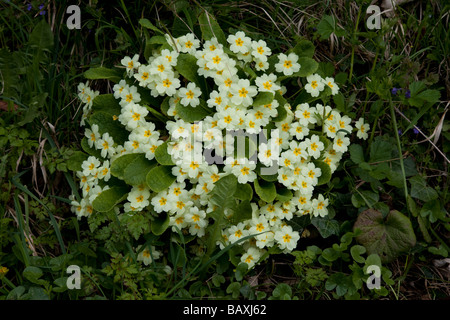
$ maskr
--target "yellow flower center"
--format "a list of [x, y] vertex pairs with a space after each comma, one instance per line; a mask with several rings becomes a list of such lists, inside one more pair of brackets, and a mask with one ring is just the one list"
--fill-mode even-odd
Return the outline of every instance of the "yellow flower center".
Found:
[[290, 60], [286, 60], [284, 63], [284, 67], [289, 69], [290, 68], [292, 67], [292, 61]]
[[242, 89], [238, 91], [240, 97], [244, 97], [245, 98], [247, 96], [248, 92], [245, 88], [242, 88]]
[[186, 97], [189, 99], [193, 99], [194, 98], [194, 94], [193, 91], [189, 90], [190, 91], [186, 92]]
[[165, 79], [164, 81], [163, 79], [163, 86], [168, 88], [170, 87], [172, 83], [169, 79]]
[[263, 83], [263, 88], [267, 90], [270, 90], [272, 86], [272, 83], [270, 81], [266, 81], [268, 82]]

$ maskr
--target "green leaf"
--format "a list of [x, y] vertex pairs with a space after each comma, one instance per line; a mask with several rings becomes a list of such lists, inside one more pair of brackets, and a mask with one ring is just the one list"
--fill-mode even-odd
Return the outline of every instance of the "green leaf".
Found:
[[255, 179], [254, 182], [255, 191], [260, 198], [262, 200], [268, 203], [270, 203], [274, 201], [277, 195], [275, 184], [271, 182], [264, 181], [260, 181], [257, 179]]
[[322, 257], [328, 261], [332, 262], [336, 260], [340, 257], [340, 253], [332, 248], [325, 248], [322, 253]]
[[360, 255], [366, 253], [366, 248], [360, 245], [355, 245], [351, 247], [350, 252], [352, 257], [356, 262], [360, 263], [364, 263], [365, 259]]
[[100, 134], [108, 133], [113, 139], [115, 143], [122, 145], [128, 140], [129, 133], [122, 124], [118, 121], [113, 119], [113, 116], [105, 112], [101, 111], [93, 114], [89, 119], [89, 124], [97, 124], [99, 129]]
[[300, 57], [305, 57], [312, 58], [314, 54], [315, 48], [314, 44], [311, 41], [302, 39], [303, 40], [298, 41], [294, 48], [293, 47], [293, 52], [299, 56]]
[[281, 188], [277, 190], [277, 194], [276, 199], [283, 202], [289, 201], [291, 200], [293, 196], [292, 191], [286, 188]]
[[236, 204], [236, 201], [234, 197], [237, 187], [238, 182], [236, 176], [229, 174], [222, 177], [216, 182], [211, 196], [210, 201], [214, 206], [214, 212], [211, 213], [211, 217], [215, 220], [213, 226], [208, 228], [206, 248], [206, 254], [204, 255], [203, 262], [206, 263], [209, 259], [216, 248], [217, 247], [216, 242], [222, 238], [221, 233], [224, 226], [224, 210], [228, 208], [234, 208]]
[[172, 175], [172, 167], [166, 166], [157, 166], [149, 171], [146, 177], [146, 182], [150, 189], [156, 192], [160, 192], [165, 190], [169, 188], [176, 179], [176, 177]]
[[81, 146], [83, 150], [84, 151], [89, 154], [89, 155], [94, 156], [99, 159], [103, 159], [102, 158], [100, 150], [98, 150], [89, 146], [88, 141], [86, 137], [83, 137], [81, 142]]
[[233, 282], [227, 287], [226, 291], [228, 294], [232, 294], [232, 298], [235, 299], [239, 297], [240, 295], [240, 290], [241, 286], [239, 282]]
[[107, 212], [113, 209], [116, 205], [125, 200], [127, 196], [130, 189], [127, 187], [123, 187], [115, 186], [111, 188], [104, 191], [97, 196], [93, 202], [92, 205], [95, 210], [99, 212]]
[[249, 200], [244, 200], [238, 205], [234, 211], [232, 218], [234, 224], [235, 223], [236, 224], [242, 221], [247, 220], [252, 218], [252, 207]]
[[234, 197], [237, 199], [244, 201], [245, 200], [251, 200], [253, 196], [253, 190], [250, 184], [237, 184], [235, 194], [234, 192]]
[[248, 270], [248, 264], [246, 263], [241, 263], [236, 267], [235, 276], [235, 277], [237, 281], [242, 281], [244, 277]]
[[445, 218], [446, 213], [447, 213], [440, 199], [436, 199], [425, 203], [420, 212], [420, 214], [423, 218], [428, 217], [429, 221], [433, 223], [439, 220], [444, 220]]
[[155, 152], [155, 158], [158, 163], [162, 165], [170, 166], [175, 165], [172, 160], [171, 155], [169, 155], [167, 151], [168, 143], [167, 141], [165, 142], [159, 146], [157, 148]]
[[30, 301], [31, 300], [50, 300], [49, 296], [48, 295], [43, 288], [39, 287], [30, 287], [28, 293]]
[[168, 214], [163, 212], [151, 222], [151, 230], [153, 234], [158, 236], [162, 234], [168, 229], [170, 221]]
[[23, 273], [22, 273], [25, 278], [31, 282], [37, 284], [42, 284], [43, 281], [45, 282], [45, 280], [43, 280], [39, 279], [42, 277], [43, 273], [43, 272], [40, 268], [33, 266], [29, 266], [24, 269]]
[[153, 160], [151, 161], [146, 158], [144, 154], [138, 154], [138, 156], [134, 158], [134, 160], [128, 164], [125, 168], [123, 172], [123, 180], [128, 184], [133, 186], [137, 186], [146, 183], [146, 177], [148, 173], [157, 163]]
[[317, 26], [317, 32], [320, 36], [320, 40], [324, 40], [328, 39], [331, 35], [331, 34], [335, 32], [336, 36], [342, 36], [345, 34], [345, 30], [337, 26], [334, 16], [324, 15], [321, 20]]
[[418, 199], [424, 202], [426, 202], [437, 199], [438, 195], [437, 191], [432, 188], [428, 186], [424, 178], [423, 178], [419, 175], [417, 175], [410, 178], [409, 181], [411, 185], [411, 197]]
[[121, 73], [115, 70], [103, 67], [99, 67], [95, 68], [91, 68], [84, 72], [84, 76], [86, 79], [95, 80], [102, 79], [109, 80], [115, 83], [118, 83], [122, 77]]
[[390, 160], [393, 147], [393, 144], [388, 141], [385, 140], [381, 137], [377, 137], [373, 142], [370, 147], [370, 158], [369, 162], [373, 163], [374, 162], [378, 162], [388, 160]]
[[201, 87], [201, 82], [197, 72], [198, 68], [197, 64], [196, 63], [197, 59], [193, 56], [190, 54], [183, 53], [179, 54], [175, 68], [183, 77], [190, 81], [195, 83], [197, 86]]
[[316, 227], [323, 238], [326, 238], [333, 235], [338, 235], [339, 233], [339, 224], [337, 220], [331, 219], [327, 216], [323, 217], [315, 217], [311, 219], [311, 223]]
[[219, 43], [227, 47], [228, 45], [225, 34], [216, 20], [212, 15], [207, 12], [205, 12], [199, 15], [199, 22], [203, 40], [209, 40], [214, 37], [216, 37]]
[[428, 250], [431, 253], [435, 255], [439, 255], [445, 258], [449, 257], [448, 256], [448, 252], [446, 248], [444, 246], [440, 245], [439, 248], [434, 247], [429, 247]]
[[272, 121], [277, 122], [283, 121], [287, 116], [287, 112], [285, 106], [288, 103], [286, 99], [277, 91], [275, 95], [275, 98], [279, 104], [278, 108], [277, 109], [277, 116], [272, 119]]
[[359, 205], [354, 207], [358, 208], [365, 205], [370, 208], [376, 203], [379, 201], [379, 194], [375, 192], [367, 190], [361, 190], [360, 192], [358, 189], [354, 195]]
[[212, 195], [210, 200], [213, 205], [217, 206], [220, 210], [224, 210], [226, 208], [232, 208], [235, 204], [235, 200], [234, 195], [237, 189], [237, 178], [232, 174], [228, 174], [217, 181], [213, 190]]
[[143, 19], [145, 18], [139, 20], [139, 24], [144, 27], [148, 29], [152, 30], [163, 35], [166, 34], [160, 30], [155, 26], [147, 19]]
[[418, 81], [411, 84], [409, 89], [411, 94], [409, 99], [407, 99], [408, 103], [412, 106], [421, 107], [424, 103], [429, 102], [427, 103], [433, 104], [439, 100], [440, 96], [440, 92], [437, 90], [430, 90], [432, 89], [423, 90], [427, 87], [425, 83], [421, 81]]
[[369, 209], [360, 213], [354, 225], [354, 230], [359, 229], [362, 231], [355, 239], [367, 249], [368, 254], [378, 254], [383, 263], [391, 261], [400, 254], [409, 250], [416, 244], [416, 238], [410, 220], [404, 215], [398, 211], [392, 210], [384, 220], [380, 211]]
[[337, 272], [329, 277], [326, 282], [325, 285], [326, 290], [332, 291], [330, 290], [336, 289], [336, 292], [338, 296], [344, 296], [352, 286], [352, 280], [351, 276], [347, 276], [343, 273], [341, 272]]
[[52, 31], [49, 24], [43, 18], [34, 28], [30, 35], [29, 39], [29, 43], [32, 47], [36, 47], [39, 50], [51, 50], [54, 44], [54, 39]]
[[288, 284], [284, 283], [279, 283], [273, 291], [272, 294], [272, 298], [274, 298], [278, 300], [291, 300], [292, 293], [292, 289]]
[[80, 171], [81, 169], [82, 164], [88, 157], [89, 156], [85, 153], [81, 151], [76, 151], [69, 157], [71, 158], [67, 159], [67, 166], [69, 170], [74, 171]]
[[318, 160], [314, 160], [313, 162], [315, 166], [321, 169], [321, 175], [322, 176], [318, 177], [317, 187], [318, 186], [325, 184], [330, 181], [332, 175], [330, 166], [326, 163], [322, 161]]
[[270, 104], [274, 99], [274, 94], [270, 92], [260, 92], [256, 97], [253, 102], [253, 106], [257, 107], [258, 106]]
[[204, 105], [204, 101], [202, 100], [200, 105], [193, 107], [189, 105], [185, 107], [178, 102], [175, 108], [177, 115], [183, 120], [187, 122], [193, 122], [202, 120], [207, 116], [211, 114], [211, 111], [202, 106], [203, 103]]
[[124, 178], [124, 171], [128, 164], [135, 160], [136, 158], [140, 157], [140, 154], [136, 153], [131, 153], [133, 154], [125, 154], [115, 159], [111, 164], [110, 170], [112, 175], [118, 178], [123, 180]]
[[100, 111], [110, 114], [112, 116], [119, 116], [121, 113], [121, 107], [118, 100], [114, 98], [114, 94], [103, 94], [95, 97], [93, 101], [92, 109], [93, 113]]
[[358, 144], [351, 144], [349, 148], [350, 156], [351, 160], [356, 164], [358, 164], [364, 162], [364, 155], [362, 146]]

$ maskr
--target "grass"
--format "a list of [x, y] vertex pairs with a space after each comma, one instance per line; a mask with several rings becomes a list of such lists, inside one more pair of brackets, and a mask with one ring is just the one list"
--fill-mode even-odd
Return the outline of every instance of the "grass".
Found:
[[[316, 47], [315, 59], [332, 64], [336, 74], [347, 73], [346, 85], [342, 87], [346, 107], [356, 118], [365, 117], [372, 124], [367, 149], [377, 137], [386, 134], [395, 138], [402, 173], [401, 188], [385, 185], [384, 195], [396, 208], [405, 208], [410, 190], [403, 157], [412, 154], [418, 171], [426, 178], [428, 184], [441, 192], [445, 208], [448, 212], [448, 182], [449, 122], [445, 119], [450, 91], [449, 28], [449, 5], [442, 1], [412, 2], [398, 6], [394, 17], [384, 23], [382, 29], [371, 35], [365, 27], [366, 15], [354, 1], [285, 1], [271, 0], [230, 2], [225, 0], [209, 1], [176, 1], [134, 2], [132, 6], [121, 0], [108, 7], [95, 2], [82, 8], [82, 30], [68, 30], [65, 26], [67, 1], [48, 1], [44, 4], [46, 15], [39, 15], [38, 3], [32, 2], [34, 8], [29, 12], [25, 3], [19, 1], [1, 2], [0, 63], [2, 74], [0, 98], [8, 107], [0, 110], [1, 118], [28, 132], [29, 136], [22, 139], [25, 147], [5, 143], [5, 159], [0, 164], [0, 218], [5, 227], [0, 233], [0, 265], [9, 265], [10, 273], [0, 277], [4, 283], [0, 290], [6, 297], [11, 288], [22, 285], [21, 270], [35, 263], [36, 257], [53, 258], [72, 254], [83, 259], [92, 270], [85, 271], [93, 287], [87, 296], [126, 297], [102, 272], [103, 268], [86, 249], [77, 252], [76, 243], [85, 243], [89, 249], [94, 248], [98, 260], [107, 263], [112, 258], [100, 250], [106, 239], [105, 235], [90, 233], [88, 222], [75, 220], [68, 204], [70, 194], [78, 192], [71, 172], [62, 166], [50, 173], [48, 163], [66, 163], [71, 150], [80, 150], [81, 135], [79, 128], [81, 109], [76, 97], [76, 85], [83, 80], [82, 73], [90, 67], [113, 67], [125, 55], [133, 53], [143, 54], [145, 35], [138, 23], [139, 18], [148, 18], [158, 27], [177, 36], [198, 28], [195, 22], [198, 15], [205, 10], [214, 14], [225, 33], [241, 29], [255, 38], [263, 37], [274, 51], [290, 49], [298, 38], [310, 39]], [[389, 265], [397, 282], [390, 287], [391, 299], [435, 299], [448, 295], [448, 275], [440, 264], [444, 256], [432, 255], [433, 264], [427, 262], [428, 247], [447, 246], [449, 239], [448, 216], [432, 224], [419, 214], [423, 226], [414, 225], [424, 250], [400, 258]], [[440, 98], [424, 112], [381, 94], [370, 88], [370, 82], [377, 81], [388, 90], [394, 87], [409, 88], [410, 84], [419, 80], [425, 81], [426, 85], [440, 90]], [[286, 282], [295, 287], [297, 276], [289, 266], [293, 261], [279, 258], [259, 269], [261, 281], [271, 282], [267, 294], [279, 283]], [[332, 16], [345, 35], [337, 37], [335, 33], [321, 41], [318, 26], [325, 14]], [[187, 284], [190, 275], [198, 275], [197, 267], [186, 273], [184, 264], [178, 278], [169, 281], [168, 296]], [[36, 46], [32, 31], [44, 19], [51, 29], [41, 29], [35, 39], [45, 39]], [[140, 296], [152, 296], [152, 285], [146, 279], [138, 282], [142, 293], [146, 287], [150, 292]], [[112, 88], [104, 82], [94, 80], [93, 87], [104, 92]], [[331, 299], [332, 293], [313, 288], [311, 294]], [[373, 113], [374, 105], [379, 99], [385, 112]], [[411, 124], [419, 129], [425, 140], [412, 134]], [[124, 270], [122, 276], [131, 278], [137, 274]], [[36, 201], [38, 210], [32, 211], [30, 201]], [[321, 241], [324, 246], [333, 244], [334, 239]], [[160, 281], [158, 274], [151, 274], [156, 285]], [[46, 274], [47, 279], [57, 280], [55, 274]], [[7, 61], [12, 58], [14, 62], [7, 68]], [[349, 184], [356, 185], [356, 177]], [[217, 255], [209, 260], [219, 259]]]

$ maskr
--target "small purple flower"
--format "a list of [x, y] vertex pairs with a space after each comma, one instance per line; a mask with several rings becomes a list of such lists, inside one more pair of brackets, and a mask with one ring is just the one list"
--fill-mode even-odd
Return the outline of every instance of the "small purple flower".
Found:
[[313, 30], [314, 32], [318, 30], [317, 29], [316, 27], [313, 27]]
[[44, 10], [42, 11], [39, 12], [39, 13], [41, 16], [46, 14], [46, 11]]
[[394, 95], [396, 95], [398, 90], [400, 89], [398, 88], [394, 88], [396, 87], [392, 88], [391, 93]]
[[405, 92], [405, 98], [408, 99], [411, 97], [411, 93], [409, 89]]
[[413, 133], [417, 135], [419, 132], [419, 130], [418, 129], [414, 127], [413, 129]]
[[38, 10], [42, 10], [44, 8], [44, 4], [40, 4], [38, 8], [40, 9]]
[[28, 4], [27, 7], [27, 11], [31, 11], [32, 8], [32, 4]]
[[400, 129], [398, 129], [398, 133], [401, 137], [402, 133], [402, 130]]

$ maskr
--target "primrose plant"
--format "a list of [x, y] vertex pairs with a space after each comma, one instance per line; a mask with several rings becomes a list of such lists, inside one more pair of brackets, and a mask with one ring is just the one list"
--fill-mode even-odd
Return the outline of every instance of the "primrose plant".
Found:
[[[138, 55], [121, 59], [122, 74], [114, 79], [113, 93], [101, 95], [89, 88], [89, 82], [79, 84], [79, 97], [84, 105], [81, 125], [85, 127], [82, 145], [87, 154], [77, 172], [82, 192], [80, 199], [73, 197], [73, 210], [79, 218], [94, 215], [98, 212], [113, 212], [118, 215], [138, 215], [149, 211], [152, 215], [152, 232], [159, 236], [167, 232], [191, 237], [195, 244], [203, 246], [208, 254], [233, 244], [240, 249], [240, 261], [253, 268], [271, 248], [286, 253], [296, 249], [301, 234], [288, 222], [296, 216], [326, 217], [330, 201], [316, 188], [328, 182], [349, 145], [352, 130], [356, 130], [358, 138], [367, 138], [368, 126], [361, 117], [352, 127], [352, 119], [325, 104], [326, 98], [339, 92], [338, 84], [330, 77], [321, 77], [317, 72], [318, 64], [313, 58], [314, 47], [305, 39], [288, 52], [275, 54], [264, 40], [253, 40], [241, 30], [227, 37], [217, 29], [214, 35], [204, 31], [202, 42], [192, 33], [175, 38], [167, 34], [153, 37], [159, 45], [145, 60]], [[292, 102], [287, 87], [295, 78], [303, 92]], [[162, 253], [152, 246], [153, 257], [160, 257]], [[311, 103], [319, 98], [322, 103]]]

